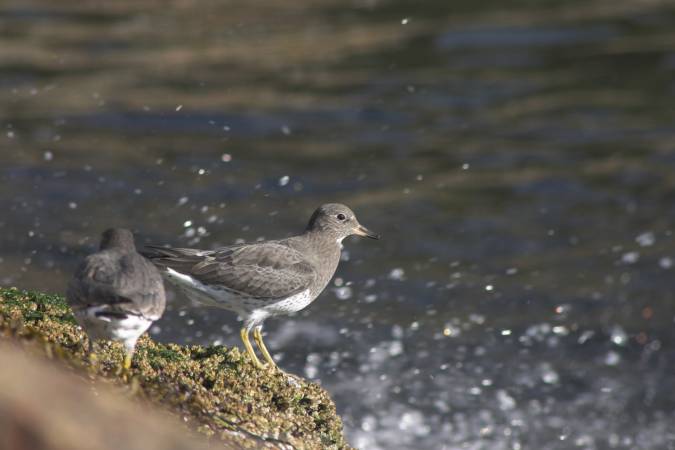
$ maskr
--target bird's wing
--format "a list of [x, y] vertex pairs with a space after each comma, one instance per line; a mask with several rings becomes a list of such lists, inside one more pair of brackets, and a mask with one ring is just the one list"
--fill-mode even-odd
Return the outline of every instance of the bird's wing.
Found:
[[151, 251], [144, 254], [160, 267], [168, 267], [181, 273], [187, 274], [205, 284], [221, 286], [246, 296], [262, 299], [276, 299], [283, 298], [308, 290], [317, 275], [312, 266], [300, 252], [279, 242], [270, 241], [262, 243], [244, 244], [207, 251], [188, 249], [150, 247]]
[[104, 251], [89, 256], [84, 260], [77, 270], [68, 287], [67, 297], [74, 310], [96, 306], [111, 314], [130, 314], [139, 315], [152, 320], [158, 319], [164, 311], [165, 303], [165, 294], [161, 277], [156, 268], [141, 256], [134, 252], [121, 254], [116, 252]]

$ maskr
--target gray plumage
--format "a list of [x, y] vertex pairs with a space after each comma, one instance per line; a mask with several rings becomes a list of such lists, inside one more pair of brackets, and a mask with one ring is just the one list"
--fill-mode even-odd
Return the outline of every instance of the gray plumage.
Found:
[[76, 271], [69, 285], [66, 296], [77, 320], [90, 337], [90, 343], [97, 339], [117, 340], [123, 342], [128, 352], [132, 353], [138, 337], [149, 327], [152, 322], [160, 318], [165, 308], [165, 294], [162, 279], [156, 267], [137, 252], [134, 244], [132, 232], [125, 229], [109, 229], [103, 233], [99, 251], [86, 257]]
[[[190, 298], [203, 303], [237, 312], [244, 320], [245, 326], [241, 333], [248, 351], [250, 345], [244, 335], [254, 327], [259, 327], [267, 317], [299, 311], [312, 302], [324, 289], [334, 274], [340, 260], [341, 243], [344, 238], [353, 234], [374, 238], [379, 238], [359, 224], [354, 214], [348, 207], [338, 204], [327, 204], [318, 208], [312, 216], [304, 233], [290, 238], [256, 243], [234, 245], [213, 250], [204, 250], [150, 246], [143, 254], [162, 269], [162, 274]], [[260, 340], [259, 345], [269, 362], [273, 364]]]
[[245, 244], [208, 251], [196, 251], [192, 249], [149, 247], [153, 252], [151, 256], [152, 261], [159, 266], [170, 267], [178, 272], [188, 274], [205, 285], [217, 285], [250, 298], [272, 301], [290, 296], [308, 289], [317, 278], [316, 271], [307, 257], [294, 248], [292, 239], [254, 244]]

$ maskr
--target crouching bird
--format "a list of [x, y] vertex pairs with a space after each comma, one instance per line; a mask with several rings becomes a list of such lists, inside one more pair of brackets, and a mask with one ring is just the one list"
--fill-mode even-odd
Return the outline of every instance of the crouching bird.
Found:
[[132, 358], [137, 340], [164, 312], [166, 300], [162, 278], [155, 266], [136, 251], [133, 234], [128, 229], [114, 228], [103, 232], [99, 251], [86, 257], [79, 266], [69, 284], [66, 296], [77, 321], [88, 335], [90, 356], [95, 360], [94, 345], [95, 341], [101, 339], [121, 342], [125, 349], [123, 368], [127, 371], [131, 366]]

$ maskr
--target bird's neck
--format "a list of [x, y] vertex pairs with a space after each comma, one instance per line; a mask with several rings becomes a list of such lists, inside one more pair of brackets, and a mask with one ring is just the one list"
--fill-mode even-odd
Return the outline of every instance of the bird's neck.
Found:
[[340, 260], [341, 250], [342, 247], [340, 239], [330, 233], [313, 231], [306, 231], [304, 235], [308, 248], [307, 254], [314, 260], [318, 266], [323, 268], [322, 272], [319, 274], [320, 280], [319, 284], [322, 290], [328, 283], [334, 274]]
[[341, 239], [329, 232], [321, 231], [308, 230], [303, 235], [308, 243], [308, 245], [318, 253], [323, 255], [337, 253], [338, 257], [341, 249]]

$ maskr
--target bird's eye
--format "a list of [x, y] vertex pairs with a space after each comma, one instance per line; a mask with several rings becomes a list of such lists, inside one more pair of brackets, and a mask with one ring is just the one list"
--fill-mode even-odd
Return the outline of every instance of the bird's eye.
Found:
[[336, 216], [339, 221], [344, 221], [346, 218], [347, 217], [343, 214], [341, 213]]

